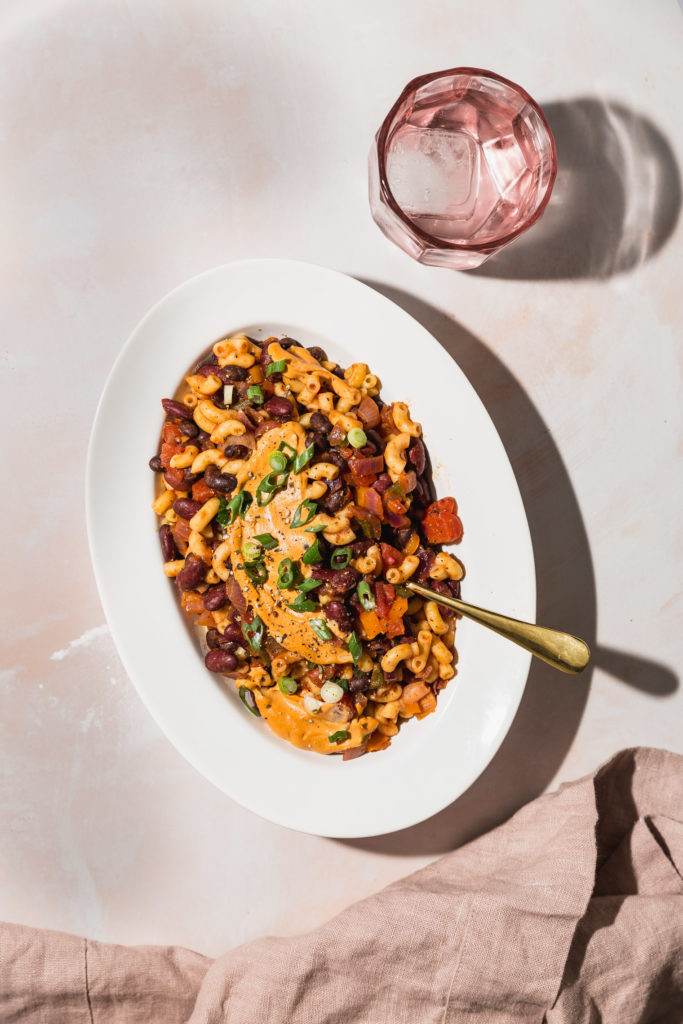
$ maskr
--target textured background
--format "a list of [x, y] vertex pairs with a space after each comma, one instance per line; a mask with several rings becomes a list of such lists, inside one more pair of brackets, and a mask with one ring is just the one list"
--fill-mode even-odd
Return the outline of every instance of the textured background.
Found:
[[[0, 186], [4, 469], [1, 710], [0, 917], [121, 942], [180, 942], [210, 954], [262, 933], [295, 933], [503, 819], [531, 796], [589, 770], [623, 745], [646, 743], [683, 751], [683, 698], [678, 679], [681, 649], [681, 238], [680, 9], [674, 1], [557, 5], [531, 0], [524, 4], [362, 0], [245, 4], [186, 0], [6, 0], [0, 9]], [[341, 842], [288, 833], [236, 806], [193, 771], [162, 737], [124, 674], [103, 619], [89, 563], [83, 512], [84, 458], [96, 402], [117, 351], [148, 307], [180, 281], [220, 262], [265, 254], [320, 262], [370, 281], [421, 320], [453, 354], [488, 405], [513, 462], [530, 520], [537, 562], [540, 621], [574, 630], [595, 645], [595, 670], [576, 681], [535, 665], [513, 729], [491, 766], [463, 798], [431, 820], [390, 838]], [[480, 272], [463, 274], [420, 267], [386, 241], [369, 218], [365, 162], [373, 133], [405, 82], [418, 73], [459, 64], [487, 67], [520, 82], [544, 105], [556, 135], [561, 169], [551, 205], [539, 226]]]

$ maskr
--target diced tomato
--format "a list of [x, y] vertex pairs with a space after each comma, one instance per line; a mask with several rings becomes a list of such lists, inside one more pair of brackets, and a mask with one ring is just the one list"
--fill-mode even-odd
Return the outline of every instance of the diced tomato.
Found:
[[171, 531], [176, 544], [185, 543], [189, 540], [191, 530], [188, 522], [181, 518], [179, 518], [171, 527]]
[[395, 599], [395, 591], [392, 585], [380, 581], [376, 581], [373, 586], [373, 592], [375, 597], [377, 614], [380, 619], [387, 619], [391, 606]]
[[402, 618], [394, 620], [388, 620], [385, 631], [386, 636], [392, 638], [403, 635], [405, 628], [404, 623]]
[[180, 428], [177, 423], [167, 420], [163, 426], [161, 436], [163, 442], [179, 443], [183, 436], [182, 430]]
[[425, 514], [422, 525], [425, 536], [429, 543], [452, 543], [460, 540], [463, 534], [462, 522], [457, 514], [457, 505], [453, 497], [445, 497], [434, 502], [429, 506]]
[[176, 442], [166, 441], [161, 445], [160, 456], [161, 463], [164, 469], [169, 469], [171, 459], [174, 455], [182, 453], [184, 449], [183, 445]]
[[210, 498], [214, 496], [215, 492], [208, 486], [203, 477], [192, 486], [192, 496], [194, 500], [204, 503]]
[[357, 503], [360, 507], [365, 508], [370, 512], [382, 519], [384, 518], [384, 511], [380, 494], [373, 487], [363, 486], [358, 486], [356, 493]]
[[381, 542], [380, 546], [383, 562], [386, 567], [392, 567], [401, 563], [403, 559], [403, 554], [398, 549], [387, 543]]

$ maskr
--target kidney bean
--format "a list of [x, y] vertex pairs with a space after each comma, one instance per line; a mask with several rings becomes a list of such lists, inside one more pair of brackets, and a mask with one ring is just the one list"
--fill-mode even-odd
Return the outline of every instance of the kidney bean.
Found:
[[400, 675], [399, 669], [389, 672], [384, 672], [384, 679], [386, 683], [392, 684], [399, 681]]
[[199, 480], [202, 475], [201, 473], [192, 473], [188, 468], [183, 471], [183, 489], [188, 489], [195, 483]]
[[205, 658], [205, 665], [210, 671], [218, 673], [227, 673], [231, 672], [237, 667], [238, 661], [236, 656], [233, 652], [220, 648], [207, 651]]
[[204, 595], [204, 606], [207, 611], [217, 611], [222, 608], [227, 604], [227, 597], [225, 583], [220, 583], [209, 588]]
[[392, 641], [385, 636], [382, 635], [370, 640], [365, 641], [365, 645], [369, 652], [375, 656], [375, 658], [379, 659], [392, 647]]
[[187, 591], [192, 590], [203, 581], [207, 571], [207, 567], [201, 559], [195, 558], [191, 558], [186, 561], [186, 565], [181, 571], [176, 578], [176, 582], [182, 591]]
[[372, 486], [381, 494], [384, 493], [392, 484], [391, 478], [387, 472], [382, 472]]
[[[438, 593], [448, 597], [453, 596], [448, 584], [444, 581], [430, 580], [427, 585], [433, 590]], [[450, 618], [454, 613], [452, 610], [445, 606], [439, 605], [439, 610], [443, 618], [446, 619]]]
[[355, 587], [359, 578], [359, 574], [355, 569], [351, 568], [336, 570], [324, 568], [315, 565], [312, 569], [312, 578], [323, 580], [322, 591], [327, 594], [333, 594], [337, 595], [345, 593]]
[[419, 438], [414, 438], [409, 447], [407, 453], [407, 458], [419, 476], [425, 471], [426, 459], [424, 444]]
[[360, 539], [355, 541], [351, 544], [351, 548], [353, 557], [357, 558], [365, 554], [372, 545], [373, 541], [369, 539]]
[[210, 464], [207, 468], [204, 475], [206, 483], [210, 488], [223, 494], [228, 494], [232, 492], [237, 485], [237, 479], [233, 474], [227, 473], [223, 473], [214, 465]]
[[331, 372], [340, 379], [344, 379], [344, 372], [342, 368], [337, 364], [332, 367]]
[[179, 555], [169, 526], [165, 524], [159, 529], [159, 538], [164, 561], [172, 561], [178, 559]]
[[369, 691], [370, 687], [370, 680], [366, 675], [358, 674], [352, 677], [348, 683], [350, 693], [364, 693]]
[[266, 432], [280, 426], [280, 423], [274, 420], [265, 420], [257, 426], [254, 432], [255, 439], [257, 440]]
[[[296, 340], [291, 338], [285, 335], [282, 339], [277, 339], [281, 347], [286, 350], [291, 349], [295, 345], [299, 344]], [[272, 339], [266, 339], [265, 344], [269, 344]]]
[[325, 461], [329, 462], [336, 466], [341, 470], [345, 471], [347, 468], [347, 464], [342, 454], [338, 450], [332, 449], [328, 449], [325, 453]]
[[230, 444], [225, 447], [224, 454], [227, 459], [247, 459], [250, 454], [250, 449], [246, 446], [238, 444]]
[[[217, 356], [212, 351], [209, 354], [200, 358], [196, 363], [193, 370], [193, 373], [202, 373], [202, 368], [214, 366], [217, 364]], [[208, 375], [209, 371], [206, 371]]]
[[322, 413], [317, 411], [312, 414], [310, 421], [310, 427], [318, 433], [323, 433], [326, 435], [330, 431], [332, 426], [330, 420]]
[[180, 517], [189, 521], [202, 507], [201, 503], [188, 498], [178, 498], [173, 504], [173, 511]]
[[199, 427], [190, 419], [185, 418], [179, 421], [179, 426], [185, 436], [189, 438], [196, 438], [199, 433]]
[[351, 632], [352, 625], [349, 613], [342, 601], [337, 599], [333, 599], [323, 606], [323, 610], [324, 616], [336, 623], [343, 632]]
[[288, 399], [280, 397], [273, 397], [265, 403], [265, 410], [270, 416], [276, 419], [286, 420], [291, 418], [293, 413], [293, 408], [291, 403]]
[[148, 464], [150, 468], [155, 472], [159, 472], [163, 469], [160, 457], [159, 455], [155, 455], [150, 459]]
[[305, 446], [308, 447], [313, 444], [314, 448], [314, 461], [325, 461], [324, 455], [325, 447], [325, 439], [318, 433], [312, 430], [308, 430], [305, 435]]
[[337, 477], [337, 478], [327, 481], [327, 486], [330, 493], [334, 493], [344, 486], [344, 482], [341, 477]]
[[319, 362], [327, 361], [327, 355], [325, 351], [319, 346], [307, 346], [308, 352]]
[[183, 404], [171, 399], [164, 398], [161, 401], [162, 406], [167, 415], [172, 418], [182, 420], [187, 418], [188, 407]]
[[426, 585], [429, 585], [429, 572], [433, 565], [435, 560], [435, 552], [430, 548], [425, 548], [421, 544], [415, 552], [419, 560], [420, 564], [416, 572], [416, 580]]
[[169, 468], [164, 475], [164, 479], [171, 489], [184, 490], [185, 479], [183, 469], [177, 469]]
[[452, 596], [457, 599], [461, 598], [461, 580], [452, 580], [448, 582], [448, 583]]
[[215, 363], [212, 364], [204, 362], [195, 372], [198, 374], [206, 377], [213, 375], [220, 377], [220, 372], [222, 368]]

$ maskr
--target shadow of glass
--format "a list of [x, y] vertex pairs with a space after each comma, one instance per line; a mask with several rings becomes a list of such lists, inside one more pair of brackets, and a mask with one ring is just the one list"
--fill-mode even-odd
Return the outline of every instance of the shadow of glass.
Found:
[[551, 200], [539, 222], [508, 247], [471, 273], [486, 277], [532, 280], [549, 279], [604, 278], [633, 269], [662, 248], [676, 225], [681, 205], [681, 181], [677, 162], [669, 142], [652, 122], [622, 105], [590, 97], [544, 105], [544, 109], [555, 138], [558, 154], [558, 174]]

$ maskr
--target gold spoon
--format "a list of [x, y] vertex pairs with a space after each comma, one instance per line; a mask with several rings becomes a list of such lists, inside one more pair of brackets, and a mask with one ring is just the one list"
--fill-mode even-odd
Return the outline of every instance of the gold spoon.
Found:
[[566, 673], [577, 674], [584, 670], [590, 659], [590, 650], [585, 642], [569, 634], [534, 624], [523, 622], [510, 617], [483, 609], [452, 597], [448, 597], [410, 581], [406, 581], [406, 587], [417, 594], [447, 607], [489, 628], [520, 646], [545, 662]]

